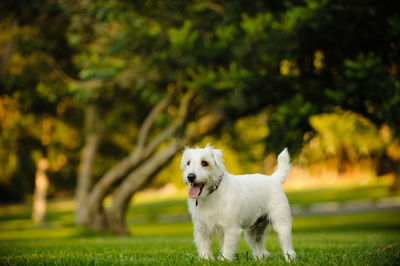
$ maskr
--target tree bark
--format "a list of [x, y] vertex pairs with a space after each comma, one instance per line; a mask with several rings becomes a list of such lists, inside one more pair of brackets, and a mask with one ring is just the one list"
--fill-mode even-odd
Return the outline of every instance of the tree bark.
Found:
[[181, 139], [176, 138], [167, 147], [150, 158], [128, 176], [113, 193], [113, 200], [106, 212], [107, 215], [108, 229], [121, 235], [127, 235], [128, 231], [126, 226], [125, 217], [131, 199], [135, 193], [141, 189], [152, 180], [160, 169], [166, 165], [184, 146], [189, 144], [194, 138], [200, 138], [211, 131], [223, 118], [215, 113], [210, 115], [206, 115], [199, 119], [195, 127], [189, 128], [186, 132], [185, 136]]
[[[93, 187], [88, 196], [86, 203], [83, 205], [82, 216], [78, 222], [83, 225], [92, 230], [98, 230], [111, 231], [121, 234], [128, 234], [125, 222], [125, 215], [131, 198], [135, 192], [141, 189], [150, 182], [160, 169], [164, 166], [186, 145], [190, 143], [195, 138], [208, 133], [218, 122], [222, 121], [221, 116], [214, 114], [206, 114], [194, 123], [187, 125], [187, 119], [192, 100], [194, 95], [194, 91], [189, 91], [182, 99], [178, 111], [178, 115], [171, 124], [148, 141], [151, 127], [158, 116], [168, 105], [173, 95], [168, 95], [154, 107], [140, 128], [136, 148], [131, 154], [114, 167], [109, 170]], [[111, 205], [105, 210], [103, 206], [104, 198], [111, 193], [114, 185], [122, 180], [121, 184], [116, 188], [113, 194], [114, 196]], [[165, 148], [159, 150], [160, 145], [165, 144], [169, 140], [169, 145]]]
[[37, 168], [35, 176], [35, 186], [33, 198], [33, 207], [32, 218], [35, 223], [41, 223], [44, 219], [46, 212], [46, 208], [47, 206], [46, 201], [47, 191], [49, 184], [48, 178], [46, 174], [46, 171], [49, 165], [49, 161], [45, 158], [41, 158], [37, 164]]
[[346, 149], [343, 145], [340, 145], [337, 155], [338, 166], [337, 167], [338, 174], [342, 174], [346, 172], [347, 168], [347, 166], [350, 162], [347, 150]]
[[400, 189], [400, 159], [396, 159], [398, 160], [393, 160], [394, 167], [394, 181], [390, 189], [394, 192], [395, 191], [399, 191]]
[[393, 183], [390, 188], [391, 191], [399, 191], [400, 189], [400, 158], [395, 158], [395, 159], [390, 157], [385, 154], [385, 155], [379, 158], [377, 162], [376, 169], [376, 174], [379, 176], [390, 173], [394, 173], [394, 179]]
[[101, 136], [101, 129], [98, 111], [95, 105], [88, 105], [85, 109], [85, 117], [84, 124], [86, 135], [85, 144], [82, 151], [81, 159], [81, 163], [79, 169], [77, 184], [75, 194], [75, 201], [76, 205], [75, 212], [75, 219], [78, 224], [82, 223], [85, 216], [85, 212], [87, 211], [86, 204], [91, 186], [92, 186], [92, 169], [96, 152], [98, 147]]
[[150, 158], [134, 171], [127, 176], [118, 188], [114, 191], [112, 205], [106, 210], [108, 223], [110, 230], [121, 235], [126, 235], [128, 232], [125, 223], [125, 214], [129, 204], [130, 200], [135, 192], [136, 192], [151, 180], [159, 170], [168, 163], [183, 146], [182, 142], [173, 140], [171, 144], [166, 148], [162, 150]]
[[[107, 225], [103, 208], [103, 200], [110, 192], [110, 188], [118, 181], [125, 177], [129, 171], [135, 168], [152, 155], [160, 145], [173, 136], [177, 129], [183, 126], [189, 109], [189, 104], [193, 97], [193, 92], [188, 92], [183, 98], [178, 112], [178, 116], [172, 124], [157, 135], [153, 139], [148, 145], [145, 145], [148, 137], [151, 126], [159, 115], [168, 105], [172, 98], [172, 94], [167, 94], [152, 110], [141, 126], [137, 143], [137, 148], [127, 157], [114, 167], [109, 170], [94, 186], [89, 195], [86, 204], [82, 205], [81, 217], [75, 221], [79, 224], [84, 225], [91, 229], [98, 230], [101, 226], [107, 227]], [[93, 219], [97, 220], [94, 223]]]

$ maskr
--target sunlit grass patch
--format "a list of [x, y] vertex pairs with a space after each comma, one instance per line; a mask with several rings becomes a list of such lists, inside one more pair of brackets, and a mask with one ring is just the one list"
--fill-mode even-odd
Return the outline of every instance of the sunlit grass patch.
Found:
[[41, 239], [59, 239], [78, 236], [83, 233], [82, 228], [76, 227], [77, 226], [71, 227], [66, 227], [61, 224], [56, 224], [52, 223], [50, 227], [49, 224], [38, 226], [33, 225], [30, 223], [24, 223], [28, 225], [27, 226], [16, 228], [11, 229], [7, 229], [7, 227], [1, 228], [0, 235], [0, 241], [7, 240], [26, 240], [30, 239], [34, 240]]
[[373, 201], [388, 197], [396, 197], [400, 196], [400, 191], [391, 191], [387, 185], [380, 185], [368, 186], [359, 186], [343, 188], [339, 189], [335, 188], [326, 188], [307, 190], [291, 191], [287, 192], [287, 196], [291, 204], [296, 204], [309, 205], [313, 203], [324, 202], [331, 202], [329, 201], [342, 202], [351, 201], [363, 199], [367, 199]]
[[321, 215], [309, 217], [295, 217], [293, 223], [293, 229], [295, 232], [312, 231], [316, 232], [323, 231], [338, 232], [359, 231], [366, 230], [370, 232], [382, 230], [389, 230], [400, 231], [400, 210], [392, 210], [390, 211], [376, 211], [365, 213], [351, 214]]
[[134, 236], [156, 236], [165, 235], [163, 236], [192, 235], [192, 224], [189, 222], [183, 222], [181, 223], [151, 223], [139, 224], [131, 225], [129, 228], [130, 233]]

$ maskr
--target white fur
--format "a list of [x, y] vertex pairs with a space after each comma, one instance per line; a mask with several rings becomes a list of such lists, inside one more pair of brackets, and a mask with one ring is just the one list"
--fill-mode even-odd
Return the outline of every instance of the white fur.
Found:
[[[204, 148], [185, 149], [182, 157], [181, 166], [183, 170], [183, 180], [189, 189], [192, 185], [187, 178], [189, 174], [196, 174], [195, 183], [205, 184], [201, 193], [196, 199], [188, 198], [188, 206], [194, 226], [194, 236], [199, 254], [202, 258], [213, 259], [211, 248], [211, 236], [216, 235], [222, 238], [221, 245], [221, 251], [222, 259], [232, 260], [239, 240], [244, 230], [246, 239], [253, 252], [254, 257], [260, 259], [268, 256], [269, 252], [265, 248], [265, 241], [264, 232], [268, 223], [272, 224], [272, 228], [276, 231], [285, 258], [288, 262], [295, 259], [296, 254], [292, 247], [291, 234], [291, 226], [292, 220], [289, 204], [281, 185], [285, 180], [291, 168], [289, 155], [287, 149], [283, 150], [278, 157], [278, 169], [270, 176], [260, 174], [238, 175], [229, 174], [223, 165], [222, 152], [208, 145]], [[210, 193], [209, 189], [215, 187], [221, 178], [221, 182], [217, 189]], [[206, 161], [209, 166], [202, 166], [202, 161]]]

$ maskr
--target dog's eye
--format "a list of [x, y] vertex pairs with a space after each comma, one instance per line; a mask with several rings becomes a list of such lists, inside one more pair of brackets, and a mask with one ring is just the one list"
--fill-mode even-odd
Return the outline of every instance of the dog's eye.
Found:
[[190, 161], [188, 161], [187, 163], [188, 167], [190, 165]]
[[208, 166], [208, 162], [204, 161], [201, 162], [202, 167], [207, 167]]

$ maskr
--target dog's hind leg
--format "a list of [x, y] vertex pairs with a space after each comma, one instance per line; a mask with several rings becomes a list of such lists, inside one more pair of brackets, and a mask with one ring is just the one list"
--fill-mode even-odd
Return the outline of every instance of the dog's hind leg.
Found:
[[273, 230], [277, 233], [281, 248], [286, 261], [289, 262], [294, 261], [296, 258], [296, 254], [292, 246], [291, 225], [291, 219], [283, 219], [277, 220], [271, 219]]
[[265, 245], [265, 238], [264, 233], [266, 228], [268, 224], [268, 220], [264, 217], [260, 217], [257, 221], [252, 227], [245, 230], [245, 237], [248, 244], [252, 250], [253, 251], [253, 255], [256, 259], [260, 259], [265, 258], [269, 256], [269, 252], [266, 250]]

